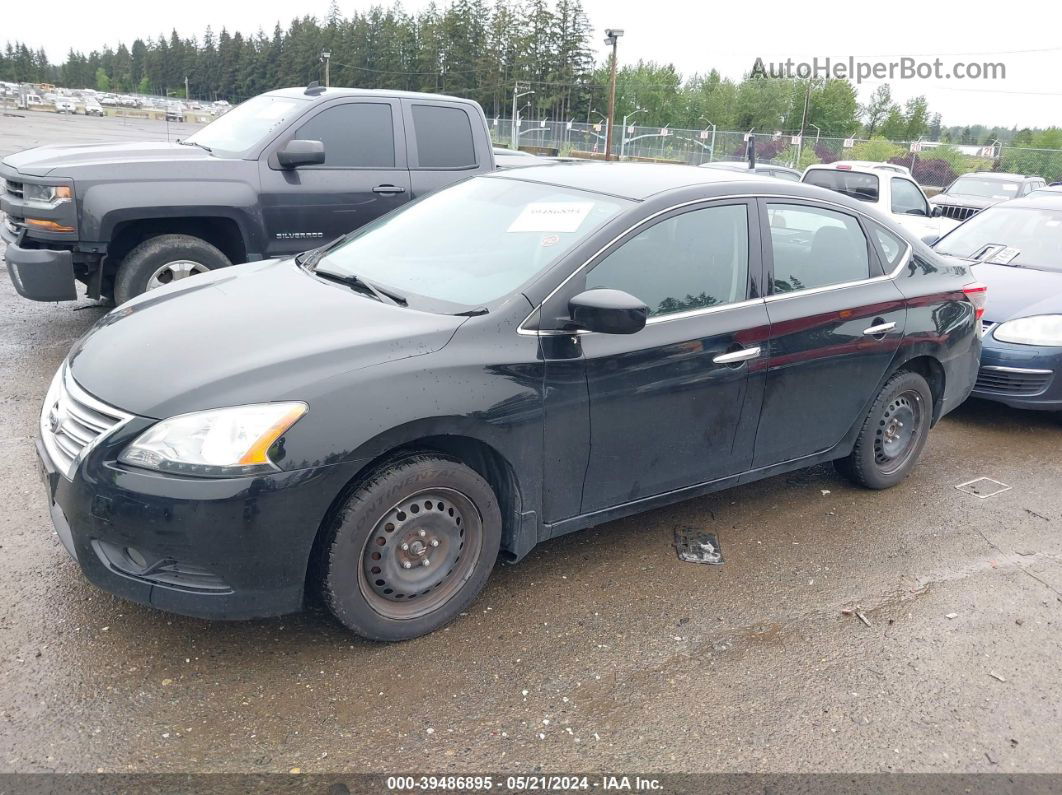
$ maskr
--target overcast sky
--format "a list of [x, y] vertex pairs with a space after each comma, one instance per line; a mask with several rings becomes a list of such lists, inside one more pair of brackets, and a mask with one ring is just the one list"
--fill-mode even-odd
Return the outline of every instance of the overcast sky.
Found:
[[[620, 64], [641, 59], [671, 62], [684, 74], [715, 68], [733, 79], [750, 70], [757, 56], [769, 62], [810, 60], [813, 56], [888, 62], [906, 54], [928, 60], [940, 56], [949, 70], [954, 62], [1003, 62], [1007, 78], [992, 80], [890, 80], [897, 101], [925, 93], [932, 111], [942, 113], [945, 125], [983, 123], [1010, 127], [1062, 125], [1062, 57], [1057, 0], [1030, 0], [1016, 5], [898, 0], [877, 3], [779, 0], [690, 2], [631, 0], [582, 0], [592, 23], [599, 26], [593, 41], [598, 59], [606, 57], [601, 32], [607, 25], [626, 29], [620, 45]], [[50, 0], [45, 15], [35, 3], [5, 2], [0, 39], [17, 39], [45, 49], [52, 61], [62, 61], [70, 47], [83, 51], [165, 33], [175, 27], [182, 36], [201, 35], [206, 26], [254, 33], [260, 26], [269, 32], [278, 19], [284, 28], [295, 14], [325, 14], [329, 0], [293, 3], [288, 0], [237, 1], [185, 0], [176, 3], [115, 0], [99, 3], [70, 0]], [[341, 0], [340, 8], [345, 15], [373, 4], [367, 0]], [[868, 80], [859, 87], [861, 102], [878, 85]], [[428, 0], [405, 0], [406, 10], [418, 11]]]

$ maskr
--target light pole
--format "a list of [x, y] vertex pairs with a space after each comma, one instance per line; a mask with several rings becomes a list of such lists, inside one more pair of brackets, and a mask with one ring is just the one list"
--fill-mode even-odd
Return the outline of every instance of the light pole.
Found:
[[812, 123], [808, 122], [808, 126], [816, 128], [816, 135], [815, 142], [818, 143], [820, 139], [821, 132], [821, 128], [819, 126]]
[[511, 123], [512, 127], [511, 136], [511, 149], [518, 149], [518, 138], [519, 134], [518, 125], [518, 115], [517, 102], [519, 98], [528, 95], [534, 94], [534, 90], [530, 90], [523, 92], [519, 92], [519, 83], [515, 83], [513, 91], [513, 99], [512, 118]]
[[327, 89], [330, 85], [330, 58], [331, 54], [329, 50], [322, 50], [320, 58], [324, 65], [324, 84]]
[[605, 44], [612, 46], [611, 63], [610, 91], [606, 135], [606, 148], [605, 157], [606, 161], [612, 160], [612, 140], [615, 112], [615, 101], [617, 66], [617, 48], [618, 38], [625, 34], [623, 29], [610, 28], [606, 30]]
[[622, 160], [624, 156], [628, 132], [628, 120], [634, 117], [637, 113], [644, 112], [643, 108], [638, 108], [630, 114], [624, 116], [621, 132], [620, 160]]
[[[704, 122], [711, 127], [711, 143], [709, 147], [710, 155], [709, 163], [710, 162], [714, 161], [714, 152], [716, 137], [717, 125], [703, 116], [698, 120]], [[702, 131], [702, 133], [706, 133], [709, 127], [705, 127]]]

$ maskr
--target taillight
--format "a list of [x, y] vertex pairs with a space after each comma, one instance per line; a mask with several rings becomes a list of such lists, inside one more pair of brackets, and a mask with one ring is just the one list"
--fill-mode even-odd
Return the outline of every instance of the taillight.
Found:
[[978, 282], [965, 285], [963, 289], [964, 294], [974, 307], [975, 311], [975, 320], [980, 321], [983, 317], [987, 301], [987, 285]]

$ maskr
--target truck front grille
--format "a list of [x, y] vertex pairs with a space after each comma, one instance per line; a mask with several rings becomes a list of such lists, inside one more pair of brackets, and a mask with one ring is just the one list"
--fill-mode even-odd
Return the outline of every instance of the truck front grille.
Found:
[[11, 180], [5, 179], [4, 183], [5, 192], [10, 195], [17, 198], [22, 199], [24, 194], [23, 183]]
[[980, 211], [975, 208], [963, 207], [951, 205], [939, 205], [942, 209], [943, 216], [954, 220], [963, 221]]
[[77, 466], [86, 454], [99, 442], [129, 420], [131, 416], [94, 398], [78, 386], [64, 365], [53, 381], [41, 413], [40, 428], [42, 443], [57, 468], [68, 480], [72, 478]]

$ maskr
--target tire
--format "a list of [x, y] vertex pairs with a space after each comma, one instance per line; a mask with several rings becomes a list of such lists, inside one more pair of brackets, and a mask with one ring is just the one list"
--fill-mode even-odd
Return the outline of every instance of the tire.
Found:
[[857, 484], [872, 489], [885, 489], [896, 485], [904, 480], [915, 466], [923, 450], [931, 424], [933, 405], [932, 393], [925, 379], [917, 373], [901, 370], [887, 381], [869, 411], [850, 455], [834, 462], [838, 471]]
[[[229, 266], [233, 263], [216, 247], [202, 239], [191, 235], [179, 234], [164, 234], [147, 239], [135, 247], [124, 259], [118, 269], [114, 285], [114, 297], [117, 304], [121, 304], [138, 295], [174, 280], [190, 275]], [[166, 273], [163, 269], [170, 267], [170, 278], [166, 280]]]
[[501, 536], [501, 513], [495, 493], [480, 475], [458, 461], [433, 453], [402, 458], [373, 474], [346, 499], [328, 530], [321, 548], [319, 587], [323, 600], [335, 617], [354, 633], [371, 640], [395, 642], [422, 636], [446, 625], [466, 609], [484, 587], [498, 555]]

